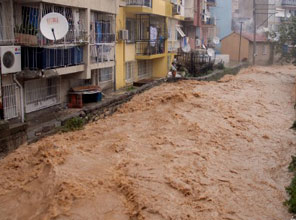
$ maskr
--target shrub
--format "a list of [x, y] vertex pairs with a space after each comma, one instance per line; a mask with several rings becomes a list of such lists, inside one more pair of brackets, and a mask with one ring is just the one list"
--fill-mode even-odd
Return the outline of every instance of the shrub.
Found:
[[296, 156], [292, 156], [292, 160], [288, 168], [289, 170], [289, 172], [293, 172], [294, 174], [294, 176], [289, 186], [287, 188], [286, 186], [286, 191], [289, 196], [289, 199], [284, 202], [285, 205], [288, 206], [289, 210], [289, 212], [296, 214]]
[[67, 132], [81, 130], [85, 124], [85, 120], [84, 119], [79, 117], [74, 117], [76, 118], [69, 119], [64, 125], [62, 129], [63, 132]]

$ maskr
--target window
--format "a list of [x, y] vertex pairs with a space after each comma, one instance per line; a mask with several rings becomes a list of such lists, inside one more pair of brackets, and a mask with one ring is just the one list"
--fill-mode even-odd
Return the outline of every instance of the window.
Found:
[[126, 28], [128, 31], [128, 42], [133, 43], [131, 42], [135, 42], [135, 36], [136, 24], [136, 20], [134, 19], [126, 19]]
[[127, 62], [126, 65], [126, 81], [129, 82], [133, 80], [134, 71], [135, 63], [136, 62]]
[[152, 77], [152, 75], [153, 63], [150, 61], [139, 61], [138, 64], [138, 73], [139, 77]]
[[38, 8], [28, 7], [23, 6], [22, 9], [22, 26], [18, 28], [21, 30], [17, 30], [21, 33], [32, 35], [37, 35], [38, 31], [39, 17], [39, 10]]
[[111, 81], [112, 79], [113, 68], [112, 67], [110, 68], [105, 68], [100, 70], [99, 80], [100, 82], [104, 82]]
[[114, 18], [115, 20], [114, 15], [98, 12], [92, 11], [94, 12], [91, 12], [90, 36], [90, 40], [92, 44], [107, 43], [112, 43], [115, 41], [115, 37], [114, 30], [115, 28], [114, 23], [115, 25]]

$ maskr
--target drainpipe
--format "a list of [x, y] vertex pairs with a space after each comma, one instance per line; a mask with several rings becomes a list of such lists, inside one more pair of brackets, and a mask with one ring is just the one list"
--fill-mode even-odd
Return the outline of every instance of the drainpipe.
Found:
[[117, 22], [116, 24], [117, 20], [116, 21], [117, 17], [117, 13], [119, 13], [119, 4], [117, 0], [113, 1], [115, 2], [115, 22], [114, 20], [115, 24], [115, 38], [114, 53], [114, 79], [113, 86], [114, 88], [113, 89], [115, 93], [117, 89], [116, 88], [116, 79], [117, 81], [116, 73], [116, 69], [117, 71], [116, 67], [117, 63], [116, 59], [116, 55], [117, 39]]
[[23, 87], [19, 81], [17, 79], [15, 74], [14, 73], [13, 80], [16, 84], [17, 84], [20, 89], [20, 93], [21, 105], [21, 120], [23, 124], [25, 122], [24, 107], [24, 102], [23, 100], [24, 96], [23, 91]]

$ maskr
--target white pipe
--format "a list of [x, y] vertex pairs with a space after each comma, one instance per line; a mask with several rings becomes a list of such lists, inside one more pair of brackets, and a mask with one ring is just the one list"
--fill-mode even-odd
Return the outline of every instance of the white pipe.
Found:
[[20, 96], [21, 102], [21, 120], [23, 124], [25, 121], [24, 105], [24, 99], [23, 101], [24, 96], [23, 91], [23, 87], [19, 81], [17, 79], [15, 74], [14, 73], [13, 80], [16, 84], [17, 84], [20, 89], [20, 94], [21, 98]]

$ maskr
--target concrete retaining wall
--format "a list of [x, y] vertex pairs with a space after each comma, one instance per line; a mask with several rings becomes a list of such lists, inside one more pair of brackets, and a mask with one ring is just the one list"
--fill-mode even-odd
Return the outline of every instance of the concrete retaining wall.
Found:
[[0, 158], [6, 155], [10, 152], [16, 149], [27, 141], [27, 125], [25, 124], [20, 124], [11, 126], [6, 122], [0, 121]]

